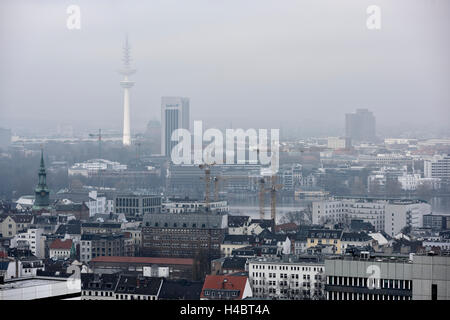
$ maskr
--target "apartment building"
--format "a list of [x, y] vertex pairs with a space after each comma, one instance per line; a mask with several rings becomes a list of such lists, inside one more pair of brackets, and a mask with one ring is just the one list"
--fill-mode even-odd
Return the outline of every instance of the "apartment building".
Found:
[[259, 298], [292, 299], [296, 300], [301, 299], [325, 299], [323, 282], [324, 278], [324, 263], [318, 257], [285, 255], [283, 258], [256, 258], [248, 260], [248, 272], [254, 298]]

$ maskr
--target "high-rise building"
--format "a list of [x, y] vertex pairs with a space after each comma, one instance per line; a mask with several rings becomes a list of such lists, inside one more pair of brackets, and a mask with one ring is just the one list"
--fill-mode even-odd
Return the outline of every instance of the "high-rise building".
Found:
[[161, 154], [168, 157], [170, 156], [172, 149], [178, 142], [171, 140], [172, 134], [174, 130], [183, 128], [189, 130], [190, 119], [189, 118], [189, 98], [183, 97], [162, 97], [161, 108], [161, 122], [162, 126], [161, 135]]
[[372, 112], [366, 109], [357, 109], [355, 113], [350, 113], [346, 114], [345, 123], [346, 137], [350, 138], [354, 141], [362, 141], [367, 142], [374, 141], [376, 136], [375, 122], [375, 117]]
[[130, 47], [128, 43], [128, 37], [126, 37], [125, 44], [123, 51], [123, 69], [119, 70], [119, 73], [123, 75], [124, 79], [119, 83], [124, 90], [124, 102], [123, 135], [123, 145], [128, 147], [131, 143], [130, 120], [130, 96], [129, 89], [134, 85], [134, 81], [129, 81], [128, 77], [136, 72], [136, 70], [131, 68], [130, 65], [131, 58], [130, 55]]
[[9, 129], [0, 128], [0, 149], [4, 148], [5, 150], [11, 143], [11, 130]]

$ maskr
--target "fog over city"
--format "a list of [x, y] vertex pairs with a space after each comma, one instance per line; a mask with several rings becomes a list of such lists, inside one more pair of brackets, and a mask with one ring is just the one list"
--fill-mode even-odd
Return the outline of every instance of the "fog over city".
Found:
[[[337, 1], [331, 0], [283, 1], [283, 6], [278, 6], [276, 1], [256, 0], [209, 1], [203, 0], [179, 1], [58, 1], [6, 0], [0, 2], [0, 66], [0, 126], [24, 133], [31, 127], [36, 131], [56, 130], [57, 125], [72, 125], [75, 130], [94, 130], [100, 128], [122, 130], [122, 91], [119, 85], [123, 42], [127, 32], [130, 40], [132, 63], [138, 72], [132, 78], [136, 83], [131, 92], [131, 133], [143, 130], [150, 119], [160, 120], [161, 96], [189, 96], [191, 103], [191, 120], [203, 120], [206, 125], [218, 127], [293, 128], [300, 134], [322, 135], [343, 133], [344, 114], [359, 108], [369, 108], [377, 118], [377, 131], [383, 135], [383, 128], [400, 130], [448, 128], [450, 116], [450, 63], [450, 40], [445, 33], [450, 29], [448, 1], [376, 1], [381, 10], [381, 30], [368, 30], [366, 9], [373, 1]], [[68, 30], [66, 8], [73, 3], [81, 8], [81, 30]]]
[[[378, 301], [377, 316], [396, 316], [385, 308], [397, 306], [402, 320], [415, 305], [433, 316], [437, 305], [426, 308], [414, 301], [450, 301], [450, 0], [0, 0], [0, 303], [15, 300], [51, 303], [51, 308], [20, 308], [35, 316], [55, 315], [55, 302], [61, 300], [142, 302], [144, 315], [151, 308], [153, 318], [180, 319], [231, 319], [258, 315], [258, 319], [280, 319], [310, 306], [321, 316], [337, 308], [316, 308], [313, 301], [339, 301], [346, 320], [368, 314], [355, 312], [354, 304]], [[95, 308], [103, 319], [106, 311], [116, 313], [114, 308]], [[135, 305], [128, 314], [128, 318], [142, 313]], [[82, 308], [79, 317], [96, 317]], [[68, 307], [56, 316], [68, 314]]]

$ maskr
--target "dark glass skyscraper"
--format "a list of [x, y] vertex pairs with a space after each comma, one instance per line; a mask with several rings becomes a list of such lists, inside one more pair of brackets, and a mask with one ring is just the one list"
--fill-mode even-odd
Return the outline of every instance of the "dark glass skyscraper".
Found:
[[170, 156], [172, 149], [178, 142], [176, 141], [171, 141], [172, 132], [177, 129], [181, 129], [181, 128], [189, 130], [189, 98], [179, 97], [162, 97], [161, 112], [161, 122], [162, 126], [161, 135], [161, 154], [168, 157]]

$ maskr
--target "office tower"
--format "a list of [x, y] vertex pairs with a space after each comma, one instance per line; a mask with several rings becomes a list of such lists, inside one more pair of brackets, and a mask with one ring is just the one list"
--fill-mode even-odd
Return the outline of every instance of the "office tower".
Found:
[[181, 97], [162, 97], [161, 108], [161, 123], [162, 127], [161, 134], [161, 154], [164, 156], [170, 157], [172, 149], [178, 142], [176, 141], [171, 141], [172, 132], [177, 129], [181, 129], [181, 128], [189, 130], [189, 98]]
[[9, 129], [0, 128], [0, 149], [4, 148], [5, 150], [11, 143], [11, 130]]
[[131, 58], [130, 55], [130, 47], [128, 43], [128, 36], [125, 40], [125, 45], [123, 49], [123, 69], [119, 70], [119, 73], [123, 75], [124, 79], [119, 83], [124, 90], [124, 116], [123, 121], [124, 119], [123, 126], [123, 145], [128, 147], [131, 143], [130, 122], [130, 95], [129, 90], [134, 84], [134, 82], [129, 80], [128, 77], [136, 72], [136, 70], [131, 68], [130, 65]]
[[372, 112], [366, 109], [357, 109], [355, 113], [346, 114], [346, 124], [345, 122], [346, 130], [346, 137], [350, 138], [354, 141], [365, 142], [370, 142], [375, 140], [375, 118]]

